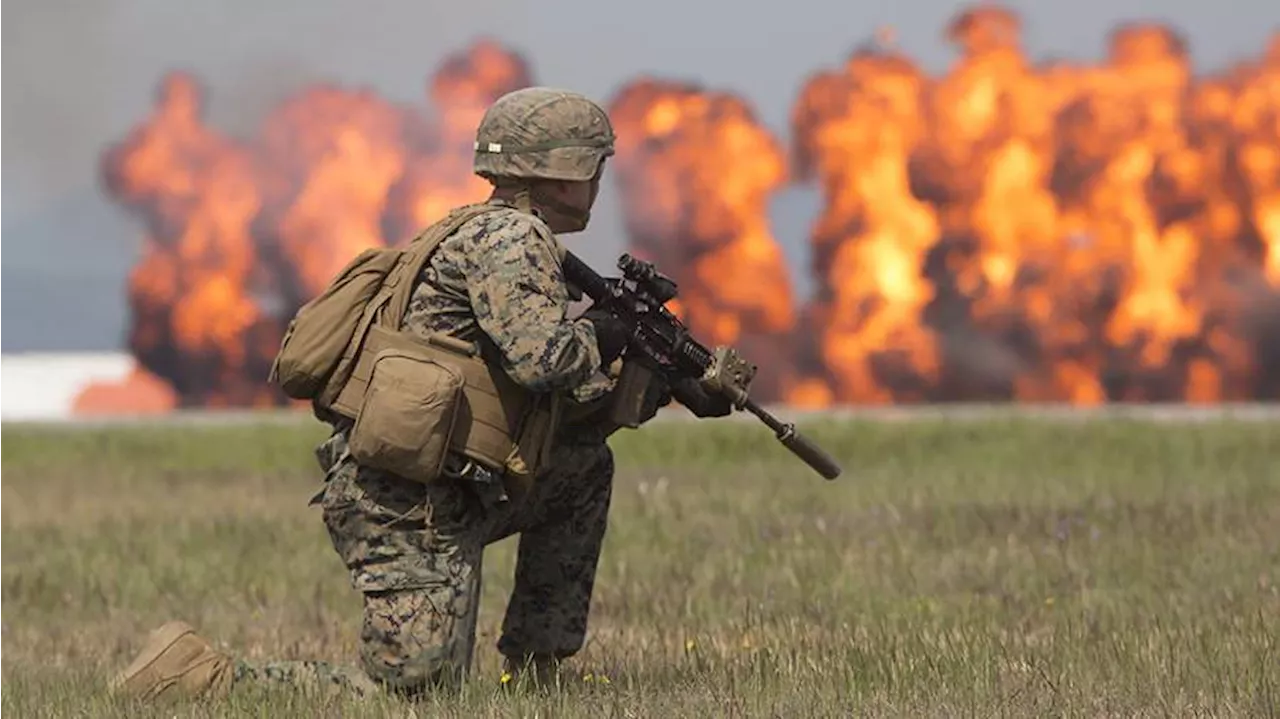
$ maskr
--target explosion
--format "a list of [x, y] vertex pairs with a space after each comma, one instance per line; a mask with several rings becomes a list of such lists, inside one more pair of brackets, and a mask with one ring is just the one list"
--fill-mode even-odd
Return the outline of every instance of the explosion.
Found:
[[960, 59], [942, 78], [929, 79], [908, 59], [882, 46], [862, 48], [838, 71], [820, 73], [807, 83], [792, 113], [797, 173], [821, 186], [826, 207], [810, 238], [821, 290], [807, 311], [811, 349], [802, 369], [809, 377], [788, 389], [788, 401], [808, 405], [963, 400], [1059, 401], [1085, 405], [1109, 401], [1224, 401], [1279, 396], [1274, 333], [1277, 298], [1277, 186], [1280, 168], [1280, 37], [1263, 60], [1214, 78], [1193, 82], [1184, 40], [1164, 26], [1127, 24], [1112, 33], [1108, 58], [1100, 66], [1030, 65], [1019, 45], [1017, 16], [986, 4], [959, 14], [945, 34], [960, 47]]
[[843, 74], [827, 73], [813, 78], [792, 114], [798, 138], [793, 153], [799, 176], [817, 178], [823, 187], [825, 210], [812, 232], [812, 263], [818, 283], [817, 298], [806, 311], [807, 335], [815, 345], [808, 353], [827, 373], [791, 388], [787, 399], [798, 404], [820, 405], [855, 397], [859, 402], [884, 402], [896, 396], [905, 399], [918, 378], [936, 376], [938, 360], [934, 337], [918, 321], [935, 292], [919, 272], [940, 228], [936, 210], [914, 197], [908, 176], [908, 156], [924, 131], [920, 115], [921, 74], [904, 57], [855, 54]]
[[[653, 261], [681, 285], [672, 307], [706, 344], [736, 344], [761, 367], [757, 399], [810, 406], [979, 400], [1090, 403], [1125, 401], [1212, 402], [1280, 398], [1280, 76], [1280, 33], [1261, 56], [1212, 76], [1193, 76], [1185, 39], [1164, 25], [1129, 24], [1113, 30], [1107, 55], [1099, 64], [1032, 63], [1021, 46], [1019, 16], [986, 3], [959, 13], [944, 31], [959, 53], [951, 69], [934, 78], [891, 46], [893, 32], [881, 31], [837, 68], [818, 72], [804, 84], [792, 109], [789, 152], [740, 97], [684, 83], [643, 77], [626, 84], [607, 103], [619, 137], [609, 176], [620, 190], [629, 252]], [[305, 88], [276, 107], [249, 141], [227, 137], [204, 124], [202, 88], [189, 74], [167, 76], [151, 116], [102, 158], [106, 190], [146, 222], [143, 256], [129, 278], [131, 351], [188, 406], [282, 404], [264, 381], [287, 319], [362, 248], [404, 242], [456, 205], [483, 199], [489, 185], [471, 173], [472, 137], [485, 108], [501, 94], [533, 83], [527, 62], [492, 41], [482, 40], [445, 60], [427, 86], [434, 113], [385, 101], [371, 92], [324, 85]], [[766, 212], [772, 195], [793, 181], [815, 184], [824, 205], [808, 236], [815, 295], [802, 305], [794, 295], [783, 254]]]
[[147, 227], [142, 258], [129, 277], [128, 296], [133, 313], [128, 344], [141, 365], [170, 383], [187, 403], [205, 405], [255, 405], [271, 402], [271, 393], [260, 379], [270, 366], [271, 344], [280, 332], [279, 320], [263, 312], [250, 289], [263, 265], [250, 225], [263, 204], [252, 150], [215, 132], [202, 123], [203, 97], [199, 84], [187, 74], [171, 74], [162, 81], [153, 115], [120, 146], [109, 150], [104, 159], [104, 182], [111, 195], [144, 217]]
[[486, 106], [504, 93], [532, 83], [525, 59], [488, 40], [482, 40], [446, 60], [429, 85], [437, 116], [388, 102], [367, 91], [317, 85], [286, 99], [266, 117], [256, 138], [246, 141], [227, 138], [203, 122], [204, 97], [198, 81], [189, 74], [172, 73], [162, 82], [153, 115], [103, 156], [104, 185], [111, 197], [142, 217], [147, 227], [143, 257], [129, 278], [129, 300], [132, 311], [129, 347], [145, 369], [169, 383], [186, 406], [235, 406], [283, 404], [285, 398], [264, 382], [288, 319], [363, 248], [403, 242], [455, 205], [482, 200], [490, 188], [470, 171], [472, 132]]
[[481, 41], [469, 51], [446, 59], [431, 81], [430, 94], [434, 106], [443, 110], [434, 124], [421, 120], [412, 124], [410, 139], [411, 155], [404, 174], [392, 189], [386, 220], [387, 238], [396, 243], [405, 242], [422, 229], [442, 218], [454, 207], [483, 199], [490, 191], [489, 183], [472, 172], [473, 146], [476, 129], [487, 107], [503, 93], [533, 85], [532, 73], [524, 60], [490, 41]]

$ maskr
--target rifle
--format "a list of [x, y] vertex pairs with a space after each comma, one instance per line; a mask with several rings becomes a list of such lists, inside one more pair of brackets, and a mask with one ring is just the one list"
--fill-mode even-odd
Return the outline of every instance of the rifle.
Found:
[[594, 304], [623, 322], [631, 331], [623, 357], [625, 374], [619, 381], [619, 387], [627, 383], [627, 368], [641, 367], [661, 374], [669, 383], [696, 378], [704, 391], [722, 394], [736, 409], [748, 411], [768, 426], [783, 445], [827, 480], [839, 477], [842, 470], [831, 456], [797, 431], [793, 423], [781, 421], [749, 397], [749, 386], [758, 369], [731, 347], [721, 346], [712, 351], [697, 341], [685, 325], [664, 306], [678, 294], [677, 284], [651, 264], [624, 253], [616, 264], [622, 272], [621, 278], [604, 278], [572, 253], [567, 251], [563, 264], [566, 280], [593, 300]]

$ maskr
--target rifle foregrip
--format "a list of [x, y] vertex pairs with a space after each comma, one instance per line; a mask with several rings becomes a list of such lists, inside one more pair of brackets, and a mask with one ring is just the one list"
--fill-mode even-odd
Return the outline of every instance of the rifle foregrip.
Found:
[[792, 452], [826, 479], [832, 480], [838, 477], [842, 470], [833, 457], [801, 434], [792, 432], [789, 436], [780, 436], [780, 441]]

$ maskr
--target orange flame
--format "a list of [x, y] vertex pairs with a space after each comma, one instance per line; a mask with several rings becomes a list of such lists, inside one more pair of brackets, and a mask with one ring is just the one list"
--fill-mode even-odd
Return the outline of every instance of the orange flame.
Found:
[[192, 75], [173, 73], [164, 80], [151, 117], [103, 155], [104, 185], [111, 196], [145, 218], [148, 228], [143, 258], [130, 276], [130, 302], [133, 310], [130, 346], [144, 368], [172, 384], [183, 404], [212, 406], [287, 404], [264, 382], [284, 325], [300, 305], [320, 291], [349, 259], [364, 248], [400, 242], [456, 204], [481, 200], [488, 194], [488, 184], [470, 173], [471, 134], [484, 108], [501, 94], [531, 82], [525, 60], [484, 38], [446, 60], [430, 87], [439, 117], [390, 103], [367, 91], [327, 86], [311, 87], [287, 99], [266, 117], [258, 137], [248, 143], [227, 138], [202, 123], [202, 92]]
[[[655, 261], [681, 285], [674, 308], [707, 344], [737, 344], [762, 367], [757, 397], [806, 405], [972, 400], [1100, 402], [1181, 400], [1199, 402], [1280, 398], [1280, 38], [1259, 57], [1212, 76], [1193, 77], [1184, 40], [1165, 26], [1146, 24], [1117, 27], [1106, 59], [1098, 64], [1032, 63], [1019, 43], [1020, 19], [1010, 10], [985, 3], [959, 13], [944, 31], [960, 55], [947, 73], [933, 78], [893, 47], [894, 29], [882, 28], [842, 66], [810, 77], [791, 111], [791, 160], [743, 99], [686, 84], [643, 78], [624, 86], [608, 104], [619, 135], [614, 167], [632, 253]], [[202, 93], [188, 74], [166, 77], [154, 113], [103, 158], [107, 190], [147, 221], [143, 257], [130, 276], [131, 347], [146, 370], [170, 383], [183, 404], [281, 404], [264, 380], [285, 320], [361, 248], [403, 241], [456, 205], [484, 197], [488, 185], [470, 172], [474, 127], [494, 97], [533, 81], [525, 60], [487, 39], [446, 60], [427, 87], [437, 111], [432, 117], [365, 92], [324, 85], [303, 90], [276, 107], [252, 141], [231, 140], [201, 122]], [[813, 181], [826, 204], [809, 237], [816, 293], [804, 307], [796, 304], [783, 255], [767, 220], [769, 198], [789, 181]]]
[[251, 352], [257, 334], [279, 332], [272, 318], [265, 316], [250, 296], [248, 284], [259, 259], [249, 224], [262, 205], [252, 154], [242, 145], [212, 131], [202, 123], [203, 97], [194, 78], [178, 72], [165, 77], [158, 94], [158, 106], [150, 118], [104, 158], [104, 183], [115, 197], [148, 219], [143, 258], [129, 278], [129, 297], [134, 311], [129, 345], [147, 368], [167, 367], [159, 372], [186, 401], [196, 404], [263, 404], [271, 401], [268, 389], [251, 375], [255, 368]]
[[393, 189], [388, 208], [390, 228], [389, 241], [397, 243], [408, 240], [417, 232], [444, 216], [455, 207], [485, 197], [490, 189], [489, 184], [472, 172], [473, 145], [476, 129], [486, 109], [499, 95], [533, 84], [530, 68], [522, 58], [504, 49], [492, 40], [483, 39], [473, 44], [468, 52], [448, 58], [434, 76], [429, 88], [434, 107], [446, 109], [434, 125], [419, 121], [411, 138], [412, 152], [404, 175]]
[[[816, 366], [788, 392], [789, 401], [809, 405], [983, 399], [1072, 402], [1246, 399], [1277, 394], [1275, 379], [1265, 376], [1266, 334], [1258, 332], [1259, 311], [1240, 311], [1242, 305], [1276, 303], [1277, 173], [1280, 163], [1279, 39], [1263, 61], [1205, 81], [1192, 81], [1185, 44], [1176, 33], [1157, 25], [1127, 25], [1114, 31], [1108, 60], [1097, 67], [1032, 66], [1019, 46], [1017, 15], [998, 6], [983, 5], [958, 14], [945, 33], [962, 50], [959, 60], [942, 78], [927, 78], [906, 58], [883, 48], [862, 48], [841, 70], [812, 77], [792, 112], [798, 172], [819, 182], [827, 204], [811, 239], [822, 290], [809, 312], [815, 320]], [[1252, 277], [1268, 276], [1273, 289], [1264, 291]]]
[[[625, 224], [634, 255], [653, 260], [682, 287], [673, 308], [704, 343], [750, 346], [768, 374], [788, 362], [767, 340], [791, 331], [795, 321], [791, 287], [784, 258], [767, 222], [768, 197], [786, 181], [785, 157], [777, 140], [760, 124], [746, 102], [727, 94], [709, 92], [692, 85], [644, 79], [627, 84], [608, 104], [618, 137], [615, 174], [623, 195]], [[764, 350], [777, 357], [773, 362], [758, 358]]]
[[935, 240], [940, 222], [934, 210], [911, 195], [907, 171], [907, 155], [921, 135], [919, 92], [922, 76], [906, 59], [896, 56], [859, 53], [851, 58], [843, 74], [827, 73], [815, 77], [803, 92], [792, 116], [798, 138], [794, 154], [801, 177], [817, 177], [823, 188], [827, 208], [813, 230], [814, 267], [818, 270], [819, 300], [810, 310], [820, 365], [831, 370], [822, 382], [806, 382], [793, 389], [789, 399], [798, 404], [818, 405], [855, 398], [863, 402], [887, 402], [893, 395], [875, 367], [885, 350], [895, 355], [901, 373], [935, 375], [938, 355], [932, 335], [918, 320], [934, 292], [919, 274], [927, 251]]
[[300, 298], [316, 296], [353, 256], [366, 249], [385, 245], [380, 222], [389, 189], [404, 171], [406, 152], [404, 138], [406, 112], [368, 92], [350, 91], [334, 87], [318, 87], [289, 98], [265, 119], [258, 146], [262, 165], [269, 169], [270, 176], [264, 184], [266, 207], [259, 221], [276, 239], [276, 246], [290, 272], [294, 274]]

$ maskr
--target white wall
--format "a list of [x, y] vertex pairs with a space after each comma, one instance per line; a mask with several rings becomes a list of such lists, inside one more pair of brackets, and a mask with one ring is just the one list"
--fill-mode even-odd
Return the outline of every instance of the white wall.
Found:
[[103, 381], [118, 382], [128, 377], [135, 367], [134, 359], [128, 353], [87, 353], [65, 354], [24, 353], [0, 355], [0, 420], [51, 420], [71, 418], [73, 402], [79, 393], [90, 384]]

